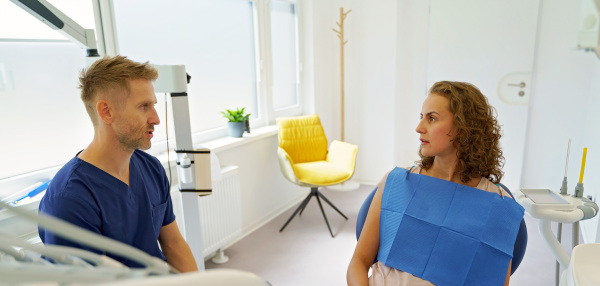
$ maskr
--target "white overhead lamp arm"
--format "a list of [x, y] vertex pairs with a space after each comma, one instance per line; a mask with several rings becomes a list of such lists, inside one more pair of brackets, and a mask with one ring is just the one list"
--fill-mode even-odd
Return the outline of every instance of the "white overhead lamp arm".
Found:
[[87, 51], [87, 57], [99, 57], [94, 29], [85, 29], [55, 7], [46, 1], [44, 0], [9, 0], [53, 29], [56, 30]]

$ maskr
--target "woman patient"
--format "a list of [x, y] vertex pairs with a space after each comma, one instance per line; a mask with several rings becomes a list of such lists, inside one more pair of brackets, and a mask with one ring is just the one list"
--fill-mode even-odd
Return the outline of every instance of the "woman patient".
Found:
[[[416, 166], [409, 168], [396, 168], [386, 174], [379, 182], [361, 234], [347, 272], [347, 285], [508, 285], [511, 271], [512, 251], [524, 210], [498, 185], [503, 175], [501, 169], [504, 160], [499, 142], [501, 131], [494, 114], [494, 110], [480, 90], [469, 83], [442, 81], [434, 84], [424, 102], [416, 130], [420, 135], [419, 161]], [[368, 271], [371, 266], [372, 274], [368, 278]]]

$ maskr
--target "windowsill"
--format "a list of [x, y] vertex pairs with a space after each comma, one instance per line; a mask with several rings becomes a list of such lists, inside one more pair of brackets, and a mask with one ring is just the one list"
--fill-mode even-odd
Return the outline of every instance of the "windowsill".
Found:
[[251, 129], [251, 133], [244, 133], [242, 138], [224, 137], [197, 145], [196, 147], [200, 146], [208, 148], [213, 152], [219, 152], [233, 148], [241, 145], [250, 143], [268, 137], [272, 136], [277, 134], [278, 129], [276, 125], [271, 125], [267, 126], [254, 129]]
[[[210, 149], [211, 153], [216, 153], [231, 149], [242, 145], [251, 143], [277, 134], [278, 128], [276, 125], [270, 125], [268, 126], [252, 129], [250, 133], [244, 133], [242, 138], [237, 138], [228, 136], [209, 141], [203, 142], [199, 144], [194, 144], [195, 148], [203, 147]], [[156, 156], [161, 163], [165, 164], [169, 161], [168, 158], [167, 153], [161, 153]], [[172, 162], [174, 162], [176, 158], [176, 154], [174, 151], [170, 151], [169, 155]]]

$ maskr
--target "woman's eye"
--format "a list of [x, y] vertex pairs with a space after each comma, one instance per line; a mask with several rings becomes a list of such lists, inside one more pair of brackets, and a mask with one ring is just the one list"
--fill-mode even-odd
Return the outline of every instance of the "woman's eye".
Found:
[[431, 121], [435, 121], [435, 118], [432, 116], [430, 116], [429, 119]]

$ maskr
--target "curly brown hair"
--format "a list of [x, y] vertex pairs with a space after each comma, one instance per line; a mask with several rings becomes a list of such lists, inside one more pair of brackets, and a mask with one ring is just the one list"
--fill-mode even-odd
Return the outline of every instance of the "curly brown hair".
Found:
[[[487, 99], [478, 88], [471, 84], [463, 82], [439, 81], [430, 88], [429, 95], [440, 95], [449, 99], [449, 109], [453, 115], [453, 122], [457, 132], [453, 142], [457, 150], [457, 172], [462, 182], [465, 183], [472, 179], [480, 176], [488, 179], [497, 185], [503, 177], [502, 168], [504, 164], [504, 159], [499, 140], [502, 136], [500, 127], [496, 118], [495, 109], [489, 104]], [[419, 148], [421, 160], [416, 162], [420, 166], [427, 171], [433, 164], [434, 157], [423, 156]]]

